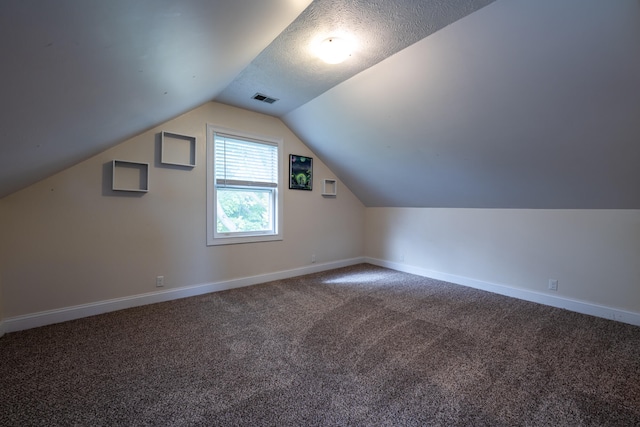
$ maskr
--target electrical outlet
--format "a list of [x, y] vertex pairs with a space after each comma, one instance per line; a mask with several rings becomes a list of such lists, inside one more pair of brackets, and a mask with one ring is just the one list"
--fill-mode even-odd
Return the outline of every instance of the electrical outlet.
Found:
[[157, 276], [156, 281], [156, 287], [164, 287], [164, 276]]
[[557, 291], [558, 289], [558, 280], [554, 279], [549, 279], [548, 285], [548, 289], [553, 291]]
[[311, 262], [314, 263], [316, 262], [316, 256], [317, 255], [313, 254], [311, 256]]

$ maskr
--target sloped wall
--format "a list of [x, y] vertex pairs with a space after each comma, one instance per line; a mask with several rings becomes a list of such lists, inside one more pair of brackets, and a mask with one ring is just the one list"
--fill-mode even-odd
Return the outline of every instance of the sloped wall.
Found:
[[[640, 210], [570, 210], [366, 208], [365, 255], [395, 268], [418, 272], [430, 276], [553, 305], [637, 324], [640, 317]], [[548, 289], [548, 279], [558, 279], [558, 291]]]
[[[3, 309], [4, 303], [3, 296], [2, 275], [2, 266], [0, 261], [0, 337], [4, 336], [5, 331], [4, 322], [4, 307]], [[2, 255], [1, 251], [0, 253], [0, 257]]]
[[[300, 268], [311, 264], [311, 256], [315, 253], [317, 265], [362, 256], [364, 206], [342, 183], [338, 182], [338, 198], [328, 199], [321, 197], [321, 179], [336, 177], [279, 119], [216, 103], [208, 103], [184, 115], [163, 124], [77, 165], [0, 200], [3, 266], [4, 319], [51, 310], [155, 292], [156, 276], [164, 276], [166, 289], [216, 282]], [[292, 153], [314, 157], [314, 191], [284, 190], [284, 241], [211, 247], [206, 247], [206, 126], [207, 122], [251, 133], [283, 138], [285, 155]], [[162, 130], [197, 137], [197, 165], [193, 170], [159, 164], [159, 134]], [[111, 163], [115, 159], [149, 163], [149, 192], [144, 194], [125, 194], [111, 191]]]

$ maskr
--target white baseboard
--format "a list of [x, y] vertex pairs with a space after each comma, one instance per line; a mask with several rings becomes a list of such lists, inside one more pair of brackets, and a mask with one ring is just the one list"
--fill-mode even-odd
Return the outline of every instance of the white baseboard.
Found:
[[176, 288], [58, 309], [8, 318], [0, 321], [0, 337], [8, 333], [53, 324], [138, 306], [162, 302], [273, 281], [354, 265], [365, 262], [375, 265], [478, 289], [507, 296], [581, 313], [618, 321], [640, 327], [640, 314], [586, 302], [564, 298], [482, 281], [389, 261], [366, 257], [362, 257], [333, 262], [314, 264], [304, 267], [225, 281]]
[[5, 334], [5, 330], [4, 321], [0, 321], [0, 337], [1, 337]]
[[466, 277], [453, 275], [395, 262], [365, 257], [365, 262], [375, 265], [434, 279], [474, 288], [490, 292], [567, 310], [626, 323], [640, 327], [640, 313], [631, 312], [587, 302], [570, 299], [507, 286], [482, 281]]
[[193, 296], [263, 283], [349, 266], [365, 262], [364, 258], [353, 258], [334, 262], [313, 264], [305, 267], [219, 282], [202, 284], [159, 291], [91, 303], [19, 316], [4, 319], [0, 326], [0, 332], [13, 332], [62, 322], [105, 313], [133, 307], [173, 300]]

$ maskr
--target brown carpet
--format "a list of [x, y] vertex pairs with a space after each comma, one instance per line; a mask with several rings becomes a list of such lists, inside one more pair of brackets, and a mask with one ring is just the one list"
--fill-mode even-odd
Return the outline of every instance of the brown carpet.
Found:
[[266, 284], [141, 307], [5, 335], [0, 341], [0, 426], [202, 425], [277, 426], [351, 425], [400, 426], [566, 426], [592, 425], [640, 426], [640, 328], [496, 295], [365, 264]]

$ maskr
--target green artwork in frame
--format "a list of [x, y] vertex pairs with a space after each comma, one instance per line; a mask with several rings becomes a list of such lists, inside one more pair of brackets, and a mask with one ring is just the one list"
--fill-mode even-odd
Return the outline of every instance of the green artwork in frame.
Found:
[[312, 178], [313, 159], [310, 157], [290, 154], [290, 160], [289, 164], [290, 174], [289, 189], [307, 190], [312, 191]]

